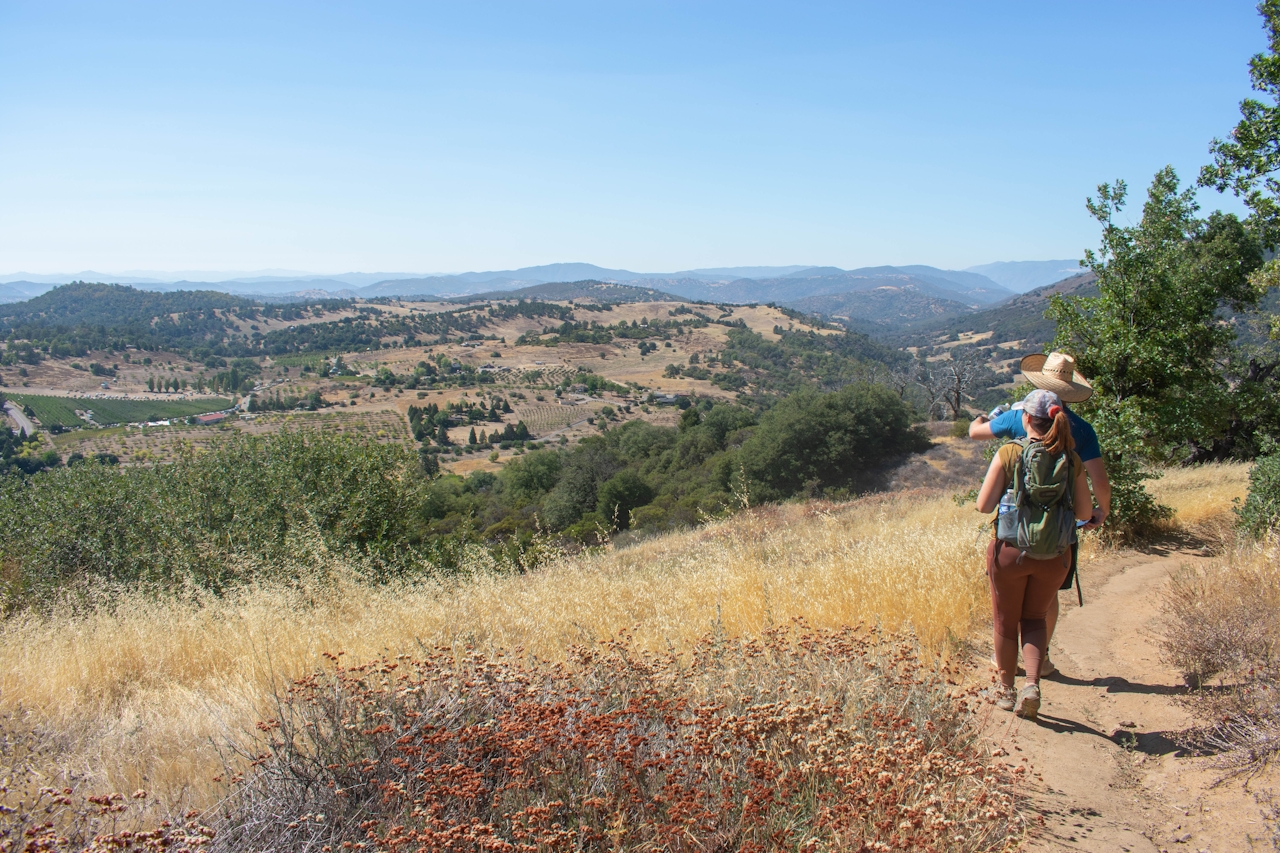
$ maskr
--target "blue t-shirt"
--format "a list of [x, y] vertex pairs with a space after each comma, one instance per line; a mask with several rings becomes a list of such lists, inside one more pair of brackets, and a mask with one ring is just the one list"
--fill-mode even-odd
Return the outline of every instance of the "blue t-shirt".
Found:
[[[1102, 457], [1096, 433], [1092, 426], [1069, 409], [1065, 409], [1070, 425], [1076, 451], [1083, 463]], [[1015, 409], [1004, 413], [989, 422], [993, 435], [998, 438], [1021, 439], [1027, 436], [1022, 420], [1023, 410]]]

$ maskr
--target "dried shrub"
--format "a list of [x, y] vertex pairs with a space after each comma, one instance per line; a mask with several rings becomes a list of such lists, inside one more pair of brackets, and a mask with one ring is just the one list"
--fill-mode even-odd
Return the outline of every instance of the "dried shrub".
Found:
[[1276, 545], [1274, 541], [1264, 548], [1243, 548], [1205, 566], [1183, 568], [1172, 576], [1164, 601], [1164, 627], [1162, 644], [1167, 659], [1194, 683], [1202, 683], [1216, 675], [1236, 676], [1275, 671], [1280, 641], [1280, 574], [1275, 565]]
[[22, 721], [11, 717], [0, 720], [0, 853], [54, 853], [61, 850], [82, 853], [105, 853], [109, 851], [165, 851], [187, 853], [207, 846], [215, 831], [200, 823], [198, 811], [171, 817], [143, 789], [126, 796], [120, 793], [91, 795], [72, 787], [54, 787], [46, 784], [42, 772], [47, 757], [41, 754], [48, 747], [37, 734], [25, 730]]
[[1165, 596], [1163, 646], [1166, 658], [1183, 672], [1189, 685], [1197, 688], [1216, 676], [1221, 689], [1194, 694], [1190, 708], [1207, 724], [1185, 734], [1185, 745], [1219, 755], [1219, 765], [1227, 771], [1225, 778], [1255, 775], [1280, 753], [1280, 562], [1280, 542], [1273, 538], [1260, 545], [1246, 544], [1204, 567], [1184, 568], [1173, 576]]
[[959, 699], [948, 698], [949, 669], [923, 667], [915, 643], [864, 630], [812, 631], [798, 624], [752, 641], [707, 637], [687, 657], [643, 652], [627, 636], [592, 648], [576, 647], [565, 664], [441, 647], [419, 658], [380, 659], [361, 666], [332, 668], [300, 680], [280, 697], [277, 718], [259, 723], [260, 742], [246, 752], [253, 766], [232, 780], [234, 792], [218, 820], [214, 849], [337, 849], [362, 845], [381, 850], [486, 851], [648, 850], [997, 850], [1017, 841], [1023, 826], [1012, 797], [1016, 774], [981, 753]]

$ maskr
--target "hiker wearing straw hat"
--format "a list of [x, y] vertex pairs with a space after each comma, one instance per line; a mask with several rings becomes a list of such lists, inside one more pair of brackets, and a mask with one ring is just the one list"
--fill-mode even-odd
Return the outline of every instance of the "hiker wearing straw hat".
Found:
[[[1061, 352], [1027, 355], [1020, 361], [1020, 369], [1028, 382], [1037, 388], [1053, 392], [1063, 402], [1076, 450], [1082, 462], [1092, 488], [1095, 506], [1091, 519], [1082, 529], [1089, 530], [1096, 529], [1104, 523], [1110, 511], [1111, 488], [1095, 431], [1091, 424], [1071, 411], [1065, 404], [1086, 401], [1093, 393], [1092, 385], [1077, 369], [1073, 357]], [[1026, 438], [1021, 411], [1013, 408], [993, 418], [981, 415], [970, 424], [969, 437], [976, 439], [1004, 438], [1016, 440]], [[1047, 618], [1047, 633], [1050, 641], [1060, 612], [1057, 597], [1054, 597]], [[1062, 588], [1069, 588], [1075, 580], [1078, 556], [1077, 546], [1072, 546], [1071, 570]], [[1041, 669], [1041, 675], [1048, 678], [1058, 671], [1046, 654]]]
[[[1000, 677], [984, 694], [994, 705], [1028, 719], [1036, 719], [1042, 700], [1040, 681], [1047, 647], [1047, 613], [1069, 571], [1076, 527], [1090, 519], [1093, 508], [1083, 465], [1075, 449], [1071, 428], [1060, 399], [1051, 391], [1036, 388], [1026, 396], [1021, 416], [1028, 439], [1003, 445], [993, 459], [976, 497], [976, 509], [984, 514], [999, 509], [987, 553], [987, 571], [992, 599], [995, 661]], [[1021, 691], [1014, 690], [1019, 644], [1025, 664], [1026, 681]]]

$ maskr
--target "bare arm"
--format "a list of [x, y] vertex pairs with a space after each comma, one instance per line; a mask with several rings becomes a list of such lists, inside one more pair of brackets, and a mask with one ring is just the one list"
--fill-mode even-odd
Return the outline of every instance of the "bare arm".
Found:
[[1097, 507], [1092, 513], [1091, 522], [1084, 527], [1089, 530], [1094, 529], [1102, 525], [1110, 514], [1111, 506], [1111, 487], [1103, 459], [1097, 458], [1082, 463], [1092, 485], [1093, 494]]
[[993, 459], [984, 479], [977, 498], [977, 511], [983, 513], [992, 512], [997, 506], [1001, 497], [1007, 488], [1008, 481], [998, 456]]
[[1088, 488], [1088, 482], [1086, 478], [1085, 469], [1081, 467], [1076, 474], [1073, 495], [1073, 508], [1076, 519], [1083, 521], [1091, 519], [1093, 512], [1093, 500]]
[[987, 440], [994, 439], [995, 437], [990, 426], [989, 419], [984, 415], [979, 415], [970, 423], [968, 435], [972, 439], [978, 439]]

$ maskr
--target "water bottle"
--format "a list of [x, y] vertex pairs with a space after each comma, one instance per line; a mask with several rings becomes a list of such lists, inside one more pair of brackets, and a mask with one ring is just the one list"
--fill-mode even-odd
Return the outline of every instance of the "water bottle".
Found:
[[993, 409], [988, 415], [988, 419], [992, 420], [1009, 411], [1011, 407], [1007, 404], [1000, 404]]
[[1009, 488], [1001, 499], [998, 507], [997, 526], [997, 538], [1008, 541], [1015, 539], [1017, 532], [1017, 505], [1013, 489]]

